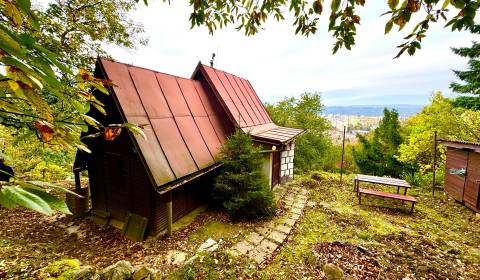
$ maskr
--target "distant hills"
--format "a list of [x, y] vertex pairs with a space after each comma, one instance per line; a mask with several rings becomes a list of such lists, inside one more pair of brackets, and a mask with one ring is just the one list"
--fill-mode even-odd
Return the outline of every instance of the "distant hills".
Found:
[[362, 105], [340, 106], [325, 106], [323, 114], [326, 115], [346, 115], [369, 116], [383, 116], [383, 112], [384, 108], [392, 109], [396, 109], [398, 112], [400, 117], [406, 117], [414, 115], [421, 111], [424, 105], [415, 105], [400, 104], [396, 105]]

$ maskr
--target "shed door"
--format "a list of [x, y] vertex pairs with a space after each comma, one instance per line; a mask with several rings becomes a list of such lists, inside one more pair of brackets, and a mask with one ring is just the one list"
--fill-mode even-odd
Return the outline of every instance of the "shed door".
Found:
[[467, 167], [468, 155], [468, 151], [457, 149], [451, 148], [447, 148], [447, 158], [445, 180], [445, 191], [452, 197], [458, 201], [463, 201], [463, 197], [465, 181], [465, 177], [460, 175], [450, 174], [450, 169], [465, 169], [465, 171]]
[[479, 200], [480, 174], [480, 153], [469, 152], [469, 157], [467, 171], [467, 175], [464, 194], [464, 202], [468, 207], [476, 209], [480, 209]]

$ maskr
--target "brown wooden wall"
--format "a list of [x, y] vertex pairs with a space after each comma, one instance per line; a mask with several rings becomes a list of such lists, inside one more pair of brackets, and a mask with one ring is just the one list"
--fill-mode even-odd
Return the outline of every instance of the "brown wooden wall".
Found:
[[464, 195], [464, 202], [466, 206], [480, 212], [480, 153], [476, 153], [470, 152], [469, 155], [467, 174]]
[[[456, 200], [463, 203], [468, 207], [480, 213], [480, 153], [477, 153], [471, 150], [448, 147], [447, 150], [447, 156], [445, 180], [445, 191]], [[450, 169], [465, 169], [466, 172], [465, 176], [450, 174]]]
[[[213, 186], [213, 179], [216, 173], [210, 173], [212, 174], [207, 174], [173, 190], [172, 197], [173, 222], [177, 221], [189, 213], [196, 208], [207, 202]], [[166, 204], [167, 200], [167, 194], [161, 195], [157, 193], [155, 198], [156, 202], [155, 219], [152, 225], [154, 233], [160, 233], [167, 228]]]
[[[145, 217], [150, 221], [154, 219], [154, 199], [156, 194], [152, 184], [149, 179], [148, 174], [127, 133], [123, 133], [115, 141], [106, 143], [102, 145], [97, 145], [89, 160], [88, 168], [90, 185], [92, 200], [92, 208], [95, 210], [101, 210], [110, 213], [111, 217], [120, 221], [124, 221], [128, 212], [134, 213]], [[147, 228], [147, 232], [153, 229], [150, 222]]]
[[468, 151], [451, 148], [447, 148], [447, 157], [445, 177], [445, 191], [452, 197], [456, 200], [461, 202], [463, 201], [463, 197], [465, 182], [465, 177], [459, 175], [451, 174], [448, 172], [452, 169], [465, 169], [465, 171], [467, 167], [468, 155]]

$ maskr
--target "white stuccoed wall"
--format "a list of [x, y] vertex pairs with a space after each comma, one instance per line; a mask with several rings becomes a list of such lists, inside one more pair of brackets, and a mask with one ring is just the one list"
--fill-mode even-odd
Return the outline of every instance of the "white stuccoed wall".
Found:
[[292, 142], [285, 146], [285, 149], [281, 151], [280, 160], [280, 177], [282, 182], [283, 182], [289, 179], [293, 179], [294, 163], [293, 165], [294, 159], [294, 152], [295, 144], [296, 143]]

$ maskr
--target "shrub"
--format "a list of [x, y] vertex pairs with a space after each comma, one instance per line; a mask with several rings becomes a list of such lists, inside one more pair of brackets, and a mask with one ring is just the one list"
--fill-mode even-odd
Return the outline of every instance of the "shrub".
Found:
[[410, 184], [410, 185], [419, 187], [418, 186], [422, 185], [423, 180], [422, 176], [420, 172], [415, 172], [409, 173], [405, 172], [407, 173], [403, 173], [401, 177], [405, 180]]
[[237, 129], [235, 133], [227, 140], [222, 150], [222, 159], [223, 169], [220, 175], [216, 177], [213, 192], [213, 199], [224, 207], [232, 218], [237, 219], [252, 219], [272, 216], [275, 212], [275, 205], [272, 192], [269, 188], [266, 180], [261, 173], [262, 157], [259, 148], [254, 147], [250, 136]]

